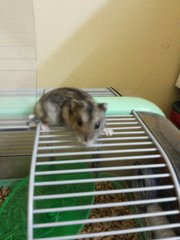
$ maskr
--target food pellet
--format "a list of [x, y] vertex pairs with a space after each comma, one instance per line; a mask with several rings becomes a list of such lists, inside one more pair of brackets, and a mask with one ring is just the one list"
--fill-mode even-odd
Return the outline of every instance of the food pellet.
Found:
[[4, 186], [0, 186], [0, 208], [8, 196], [11, 190], [10, 187]]
[[[136, 227], [136, 222], [133, 220], [124, 220], [122, 221], [103, 222], [92, 224], [86, 224], [81, 232], [81, 234], [93, 233], [98, 232], [103, 232], [117, 230], [123, 229], [134, 228]], [[106, 208], [94, 209], [92, 210], [89, 218], [91, 219], [95, 218], [99, 218], [117, 216], [132, 214], [132, 212], [130, 208], [126, 206], [122, 206], [118, 207], [114, 207]], [[100, 195], [95, 197], [95, 204], [118, 202], [128, 201], [128, 199], [126, 195], [122, 193], [123, 194], [114, 194]], [[126, 234], [115, 236], [109, 236], [90, 238], [86, 238], [86, 240], [138, 240], [140, 236], [136, 233], [132, 233], [130, 234]], [[114, 189], [114, 187], [112, 183], [108, 182], [105, 182], [101, 183], [96, 183], [96, 190], [98, 191]]]

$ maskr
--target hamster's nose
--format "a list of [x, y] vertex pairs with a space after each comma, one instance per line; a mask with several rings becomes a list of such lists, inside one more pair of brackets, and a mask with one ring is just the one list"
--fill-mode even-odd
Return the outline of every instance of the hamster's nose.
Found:
[[88, 137], [87, 139], [86, 135], [82, 141], [82, 144], [85, 145], [87, 145], [88, 141]]
[[88, 139], [83, 141], [82, 140], [82, 144], [88, 147], [88, 146], [92, 146], [90, 145], [94, 144], [94, 139]]
[[79, 143], [83, 145], [87, 145], [87, 139], [83, 138], [85, 137], [81, 138], [83, 137], [78, 137], [77, 139]]
[[91, 139], [91, 137], [90, 139], [88, 135], [86, 135], [80, 138], [78, 138], [78, 142], [85, 146], [88, 146], [93, 144], [94, 140]]

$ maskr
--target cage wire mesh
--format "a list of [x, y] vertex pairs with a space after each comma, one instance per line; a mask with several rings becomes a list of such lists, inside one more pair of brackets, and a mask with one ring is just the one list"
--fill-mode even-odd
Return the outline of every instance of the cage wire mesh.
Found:
[[[170, 239], [172, 240], [179, 239], [180, 217], [179, 212], [179, 184], [176, 176], [167, 156], [135, 112], [127, 116], [107, 116], [107, 126], [114, 130], [113, 136], [107, 138], [102, 136], [98, 138], [97, 143], [87, 148], [78, 145], [74, 140], [72, 135], [63, 128], [52, 128], [50, 132], [42, 131], [39, 124], [36, 134], [36, 138], [32, 162], [29, 198], [29, 220], [28, 224], [29, 235], [29, 239], [47, 240], [88, 239]], [[91, 204], [81, 201], [85, 196], [94, 198]], [[89, 216], [85, 215], [80, 217], [79, 214], [86, 210], [91, 210]], [[89, 191], [86, 184], [94, 184], [95, 191]], [[73, 214], [73, 217], [66, 218], [64, 215]], [[78, 231], [71, 231], [76, 225]], [[47, 194], [47, 189], [51, 189], [53, 191]], [[40, 194], [35, 193], [38, 190], [42, 190]], [[44, 206], [49, 200], [49, 206]], [[63, 186], [67, 191], [62, 191]], [[52, 200], [54, 203], [51, 207]], [[80, 174], [84, 174], [82, 178]], [[92, 175], [87, 176], [88, 173]]]

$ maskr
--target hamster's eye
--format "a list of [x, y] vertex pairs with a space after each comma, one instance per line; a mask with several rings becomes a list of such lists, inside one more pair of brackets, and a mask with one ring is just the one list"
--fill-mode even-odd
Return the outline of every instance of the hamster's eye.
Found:
[[100, 126], [100, 122], [96, 122], [95, 125], [95, 129], [99, 129]]
[[80, 117], [77, 121], [77, 125], [79, 126], [82, 126], [83, 123], [81, 118]]

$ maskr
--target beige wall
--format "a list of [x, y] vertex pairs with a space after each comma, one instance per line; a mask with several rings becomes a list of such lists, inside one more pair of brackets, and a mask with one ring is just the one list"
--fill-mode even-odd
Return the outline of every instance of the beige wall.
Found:
[[38, 82], [38, 87], [54, 87], [65, 86], [88, 87], [102, 87], [111, 86], [117, 88], [124, 95], [138, 96], [143, 97], [154, 102], [162, 108], [165, 112], [169, 112], [171, 104], [174, 100], [179, 99], [179, 90], [174, 87], [178, 75], [180, 62], [180, 0], [94, 0], [90, 1], [80, 0], [33, 0], [34, 6], [36, 35], [37, 41], [38, 72], [37, 76]]

